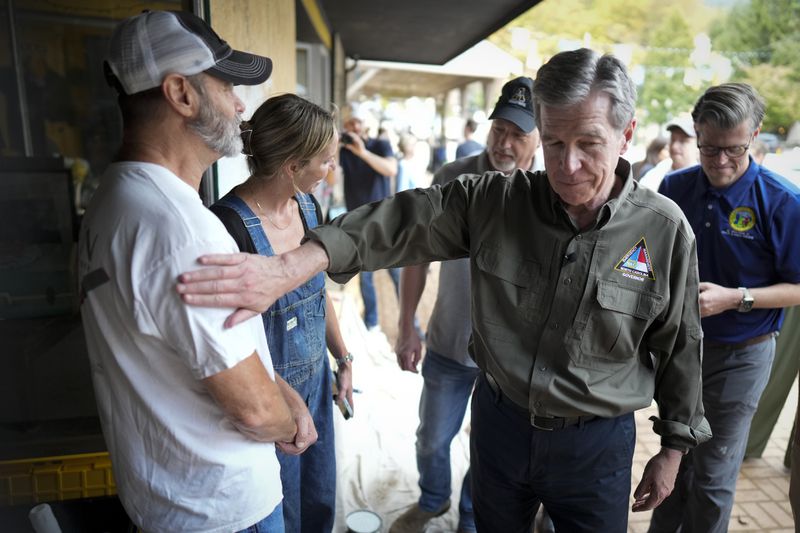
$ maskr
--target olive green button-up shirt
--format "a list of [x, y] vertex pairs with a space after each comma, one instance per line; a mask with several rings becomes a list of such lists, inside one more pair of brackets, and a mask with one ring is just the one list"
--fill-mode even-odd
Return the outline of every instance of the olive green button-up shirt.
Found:
[[660, 417], [654, 419], [654, 430], [662, 436], [662, 445], [687, 450], [711, 437], [703, 415], [701, 376], [701, 333], [698, 298], [698, 274], [694, 234], [679, 208], [667, 198], [640, 187], [630, 177], [630, 165], [621, 159], [616, 174], [627, 177], [620, 194], [603, 205], [592, 228], [582, 231], [575, 226], [549, 184], [545, 172], [487, 173], [481, 176], [463, 175], [446, 185], [402, 192], [384, 201], [365, 205], [307, 233], [308, 238], [319, 241], [330, 257], [329, 276], [344, 283], [359, 271], [465, 257], [470, 257], [473, 332], [469, 351], [479, 367], [493, 376], [505, 395], [534, 415], [567, 417], [587, 415], [614, 417], [648, 406], [655, 397]]

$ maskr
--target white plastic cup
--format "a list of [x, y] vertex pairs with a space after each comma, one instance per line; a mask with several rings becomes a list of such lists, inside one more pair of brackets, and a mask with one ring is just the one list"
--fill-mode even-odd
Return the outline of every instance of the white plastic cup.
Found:
[[49, 504], [43, 503], [32, 508], [29, 512], [29, 519], [36, 533], [63, 533], [57, 521]]
[[357, 510], [348, 514], [346, 518], [346, 524], [348, 533], [377, 533], [381, 530], [382, 522], [380, 516], [373, 512], [368, 510]]

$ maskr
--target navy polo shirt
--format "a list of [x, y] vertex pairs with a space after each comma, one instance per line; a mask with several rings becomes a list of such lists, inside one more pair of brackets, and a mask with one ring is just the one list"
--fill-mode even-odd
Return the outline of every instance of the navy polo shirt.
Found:
[[[658, 191], [676, 202], [682, 209], [696, 234], [700, 281], [713, 283], [726, 287], [742, 287], [755, 288], [769, 286], [781, 282], [800, 283], [800, 189], [784, 178], [756, 164], [751, 157], [749, 167], [743, 176], [726, 188], [716, 189], [712, 187], [700, 165], [675, 172], [666, 176]], [[781, 329], [784, 314], [782, 309], [754, 309], [747, 314], [732, 310], [702, 319], [703, 335], [710, 340], [732, 344]]]
[[[347, 209], [352, 210], [364, 204], [382, 199], [390, 195], [390, 178], [380, 174], [374, 170], [363, 160], [343, 146], [340, 150], [340, 164], [343, 170], [344, 182], [344, 196]], [[369, 139], [364, 143], [367, 150], [381, 157], [393, 157], [393, 151], [389, 142], [382, 139]]]

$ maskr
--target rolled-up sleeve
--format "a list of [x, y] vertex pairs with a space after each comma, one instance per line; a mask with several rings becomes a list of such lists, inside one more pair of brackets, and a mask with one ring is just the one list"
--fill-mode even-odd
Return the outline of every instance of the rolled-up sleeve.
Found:
[[469, 252], [469, 229], [468, 214], [471, 196], [481, 177], [464, 175], [442, 187], [436, 185], [426, 189], [407, 190], [387, 199], [362, 206], [338, 217], [328, 225], [319, 226], [306, 233], [306, 239], [318, 242], [324, 247], [330, 260], [328, 273], [335, 282], [345, 283], [361, 270], [371, 271], [420, 263], [466, 257]]
[[659, 408], [659, 417], [652, 417], [654, 431], [661, 436], [661, 446], [681, 450], [690, 449], [711, 438], [710, 427], [704, 416], [702, 397], [702, 335], [699, 306], [699, 280], [695, 239], [686, 223], [675, 246], [670, 284], [670, 303], [660, 324], [650, 337], [649, 347], [656, 359], [656, 379], [654, 396]]

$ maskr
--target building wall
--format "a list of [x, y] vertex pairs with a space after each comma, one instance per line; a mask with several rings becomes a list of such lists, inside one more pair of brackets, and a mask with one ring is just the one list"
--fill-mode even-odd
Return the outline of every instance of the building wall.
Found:
[[269, 82], [260, 88], [262, 93], [261, 101], [271, 94], [295, 91], [296, 81], [296, 60], [295, 53], [296, 37], [295, 0], [210, 0], [210, 21], [215, 30], [236, 49], [249, 51], [270, 57], [273, 62], [273, 72]]
[[[259, 105], [271, 95], [288, 92], [294, 93], [296, 88], [296, 28], [294, 0], [210, 0], [209, 19], [213, 28], [234, 48], [264, 55], [272, 59], [273, 69], [270, 79], [260, 86], [236, 86], [236, 93], [242, 100], [246, 107], [243, 118], [250, 118]], [[207, 194], [212, 200], [224, 196], [231, 188], [245, 180], [249, 174], [244, 155], [220, 159], [214, 166], [213, 188]]]

